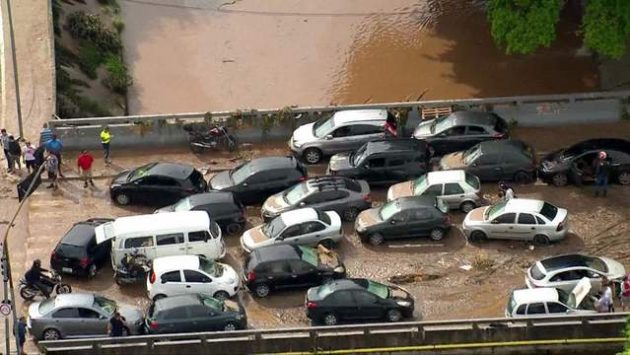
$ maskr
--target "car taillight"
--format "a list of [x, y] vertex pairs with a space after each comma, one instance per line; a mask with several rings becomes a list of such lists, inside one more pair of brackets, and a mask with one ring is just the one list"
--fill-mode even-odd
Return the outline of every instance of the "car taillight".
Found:
[[363, 200], [367, 202], [371, 202], [371, 198], [369, 194], [365, 194], [367, 195], [363, 195]]
[[449, 215], [446, 215], [446, 213], [443, 217], [443, 223], [446, 225], [450, 225], [451, 223], [451, 221]]
[[306, 308], [309, 309], [313, 309], [317, 307], [317, 303], [310, 301], [309, 300], [306, 304]]
[[301, 176], [299, 179], [300, 182], [302, 182], [306, 180], [307, 178], [307, 176]]
[[251, 271], [247, 273], [247, 281], [250, 282], [254, 281], [256, 279], [255, 274], [253, 271]]
[[156, 278], [155, 272], [153, 271], [152, 270], [149, 277], [149, 281], [152, 285], [155, 282]]
[[149, 322], [149, 328], [153, 330], [156, 330], [158, 327], [158, 322], [154, 320], [153, 320]]
[[493, 138], [499, 139], [504, 137], [506, 135], [503, 133], [495, 133], [494, 135], [493, 133]]
[[79, 264], [82, 267], [87, 267], [90, 263], [90, 259], [87, 257], [85, 257], [80, 259]]
[[51, 254], [51, 259], [55, 259], [56, 257], [56, 253], [53, 251]]
[[565, 222], [563, 221], [559, 223], [557, 227], [556, 231], [560, 231], [563, 230]]

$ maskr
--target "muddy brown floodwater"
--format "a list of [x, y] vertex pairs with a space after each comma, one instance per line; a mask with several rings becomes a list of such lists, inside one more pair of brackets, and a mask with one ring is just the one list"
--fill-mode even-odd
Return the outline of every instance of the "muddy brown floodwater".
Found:
[[424, 95], [424, 99], [479, 97], [588, 91], [596, 89], [598, 84], [595, 66], [589, 57], [575, 57], [580, 44], [575, 34], [577, 26], [569, 20], [559, 23], [557, 42], [532, 56], [507, 56], [496, 48], [490, 36], [481, 1], [461, 0], [264, 0], [123, 0], [125, 59], [132, 71], [134, 84], [129, 93], [129, 105], [131, 114], [203, 111], [207, 110], [281, 107], [289, 105], [311, 105], [412, 100]]

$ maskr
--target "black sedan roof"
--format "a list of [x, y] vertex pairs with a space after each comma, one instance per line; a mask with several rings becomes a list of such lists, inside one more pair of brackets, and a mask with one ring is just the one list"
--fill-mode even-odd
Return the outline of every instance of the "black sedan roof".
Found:
[[163, 298], [155, 301], [155, 307], [162, 311], [179, 307], [197, 305], [201, 303], [198, 294], [184, 294]]
[[95, 228], [99, 225], [108, 221], [112, 221], [112, 219], [89, 219], [91, 220], [82, 221], [74, 224], [68, 232], [63, 237], [60, 242], [62, 244], [78, 246], [86, 246], [95, 235]]
[[436, 197], [432, 196], [424, 195], [414, 196], [402, 197], [397, 199], [392, 202], [399, 206], [400, 210], [411, 209], [421, 207], [436, 207]]
[[193, 207], [196, 206], [212, 204], [224, 204], [222, 203], [233, 204], [234, 202], [234, 197], [231, 192], [217, 191], [212, 191], [204, 193], [196, 194], [189, 196], [190, 202]]
[[476, 111], [456, 111], [447, 116], [446, 115], [446, 119], [452, 120], [453, 125], [469, 125], [490, 126], [494, 126], [499, 116], [493, 113]]
[[369, 279], [357, 278], [355, 279], [351, 278], [349, 279], [341, 279], [333, 281], [327, 284], [333, 289], [331, 290], [336, 291], [341, 290], [364, 289], [368, 289]]
[[424, 153], [426, 152], [426, 142], [421, 140], [413, 139], [384, 139], [378, 140], [371, 141], [367, 143], [366, 152], [369, 155], [376, 153], [386, 152], [390, 153], [394, 153], [398, 152], [403, 153], [413, 151]]
[[147, 175], [151, 175], [166, 176], [181, 180], [187, 179], [195, 169], [189, 165], [174, 163], [165, 163], [159, 162], [152, 165], [147, 172]]

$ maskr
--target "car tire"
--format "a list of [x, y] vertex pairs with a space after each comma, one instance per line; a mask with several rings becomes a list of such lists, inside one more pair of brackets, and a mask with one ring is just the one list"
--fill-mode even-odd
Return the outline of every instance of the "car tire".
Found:
[[568, 178], [566, 174], [562, 173], [558, 173], [554, 175], [553, 176], [551, 180], [551, 181], [554, 186], [559, 187], [566, 186], [568, 183]]
[[56, 294], [65, 294], [72, 293], [72, 289], [70, 285], [69, 284], [61, 283], [55, 286], [55, 290]]
[[360, 212], [358, 208], [354, 207], [352, 207], [347, 209], [342, 212], [342, 217], [344, 221], [349, 222], [354, 222]]
[[533, 241], [536, 245], [543, 246], [549, 245], [550, 244], [550, 240], [547, 236], [540, 234], [534, 236]]
[[128, 205], [131, 201], [130, 197], [127, 194], [123, 193], [119, 193], [115, 195], [114, 200], [118, 205], [122, 205], [123, 206]]
[[618, 180], [619, 184], [624, 185], [630, 185], [630, 172], [628, 171], [621, 171], [618, 176]]
[[234, 235], [240, 233], [242, 230], [243, 229], [241, 225], [237, 223], [231, 223], [226, 226], [226, 232], [231, 235]]
[[431, 230], [429, 237], [434, 241], [439, 241], [443, 239], [445, 235], [445, 231], [443, 229], [439, 228], [433, 228], [435, 229]]
[[480, 243], [488, 240], [487, 236], [485, 232], [478, 230], [474, 230], [476, 231], [472, 231], [470, 235], [469, 240], [472, 243]]
[[319, 163], [322, 159], [323, 154], [322, 154], [321, 150], [320, 150], [316, 148], [308, 148], [304, 151], [303, 155], [304, 161], [308, 163], [309, 164], [315, 164]]
[[268, 296], [270, 292], [270, 287], [266, 284], [259, 284], [255, 286], [254, 290], [254, 294], [259, 298], [264, 298]]
[[97, 273], [97, 268], [95, 264], [91, 264], [88, 269], [87, 271], [87, 275], [88, 279], [91, 279], [95, 277]]
[[402, 320], [402, 313], [397, 309], [391, 309], [389, 310], [388, 310], [386, 315], [387, 321], [392, 322], [398, 322]]
[[158, 294], [154, 296], [153, 299], [154, 302], [167, 297], [166, 295], [162, 294]]
[[338, 320], [337, 316], [333, 313], [328, 313], [323, 316], [322, 321], [323, 324], [329, 326], [337, 325], [338, 324]]
[[335, 245], [335, 243], [333, 240], [329, 239], [325, 239], [321, 241], [318, 244], [323, 246], [324, 247], [328, 249], [333, 249]]
[[60, 333], [57, 329], [49, 328], [47, 329], [45, 329], [42, 334], [42, 340], [47, 340], [45, 341], [52, 340], [58, 340], [61, 338], [61, 334]]
[[226, 331], [234, 331], [238, 330], [238, 326], [234, 323], [233, 322], [229, 322], [225, 324], [223, 330]]
[[531, 174], [528, 173], [524, 171], [517, 171], [513, 177], [513, 181], [518, 184], [526, 184], [531, 182], [532, 178]]
[[225, 291], [218, 291], [213, 294], [213, 298], [220, 300], [225, 300], [230, 298], [229, 294]]
[[373, 246], [377, 246], [381, 245], [384, 241], [384, 237], [379, 233], [377, 233], [370, 235], [368, 238], [369, 243]]
[[476, 204], [470, 201], [464, 201], [460, 206], [460, 210], [465, 213], [467, 213], [476, 208]]

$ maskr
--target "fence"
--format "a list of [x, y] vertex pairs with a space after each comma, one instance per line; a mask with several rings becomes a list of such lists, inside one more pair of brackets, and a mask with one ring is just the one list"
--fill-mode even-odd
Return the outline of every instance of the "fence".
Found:
[[508, 319], [499, 318], [464, 320], [430, 321], [360, 325], [343, 325], [334, 327], [246, 330], [240, 331], [137, 336], [122, 338], [101, 338], [74, 340], [44, 341], [39, 343], [40, 351], [49, 354], [102, 354], [107, 355], [130, 354], [171, 354], [176, 352], [186, 354], [200, 353], [239, 354], [341, 350], [357, 351], [361, 349], [406, 349], [417, 348], [436, 349], [447, 346], [453, 348], [460, 347], [464, 349], [478, 347], [486, 343], [510, 343], [514, 345], [526, 345], [527, 341], [538, 345], [563, 343], [592, 342], [605, 338], [618, 350], [623, 342], [622, 333], [629, 313], [613, 313], [563, 317]]
[[[98, 133], [103, 125], [109, 125], [115, 138], [113, 143], [120, 147], [142, 146], [147, 147], [182, 145], [187, 141], [187, 136], [180, 126], [186, 122], [200, 122], [206, 118], [227, 121], [230, 126], [237, 123], [241, 126], [237, 133], [242, 143], [274, 139], [288, 139], [292, 130], [292, 126], [317, 119], [338, 110], [355, 109], [386, 109], [401, 112], [405, 123], [404, 134], [408, 134], [420, 121], [423, 111], [446, 107], [455, 110], [480, 110], [493, 111], [510, 121], [516, 122], [519, 126], [542, 126], [580, 123], [615, 122], [625, 117], [629, 117], [630, 91], [619, 91], [558, 95], [507, 97], [475, 99], [441, 100], [336, 106], [293, 107], [282, 109], [272, 109], [145, 115], [93, 118], [59, 119], [51, 120], [50, 124], [64, 141], [67, 148], [95, 148], [98, 144]], [[289, 117], [288, 124], [271, 129], [263, 123], [270, 117]], [[244, 123], [250, 122], [249, 127], [242, 127]]]

